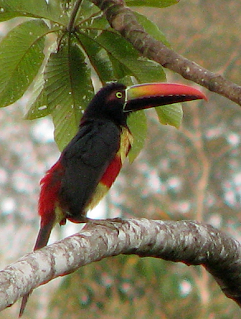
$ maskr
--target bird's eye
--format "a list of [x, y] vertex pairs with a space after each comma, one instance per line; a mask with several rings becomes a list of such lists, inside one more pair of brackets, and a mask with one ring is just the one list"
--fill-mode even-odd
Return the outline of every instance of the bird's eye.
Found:
[[122, 98], [122, 93], [120, 92], [116, 92], [116, 96], [118, 99]]

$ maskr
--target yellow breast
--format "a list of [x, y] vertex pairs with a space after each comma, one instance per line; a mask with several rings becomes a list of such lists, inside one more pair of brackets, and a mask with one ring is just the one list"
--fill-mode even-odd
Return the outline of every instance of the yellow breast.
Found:
[[123, 164], [128, 154], [133, 143], [133, 137], [128, 128], [123, 127], [122, 130], [121, 138], [120, 143], [120, 148], [118, 152], [117, 151], [117, 155], [119, 155], [121, 159], [122, 164]]

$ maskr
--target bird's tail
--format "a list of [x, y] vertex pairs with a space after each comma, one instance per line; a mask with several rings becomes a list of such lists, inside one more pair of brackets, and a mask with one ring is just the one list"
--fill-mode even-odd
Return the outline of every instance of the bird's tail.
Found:
[[31, 292], [29, 293], [24, 295], [22, 299], [21, 305], [19, 313], [19, 318], [23, 315], [28, 299], [31, 293]]

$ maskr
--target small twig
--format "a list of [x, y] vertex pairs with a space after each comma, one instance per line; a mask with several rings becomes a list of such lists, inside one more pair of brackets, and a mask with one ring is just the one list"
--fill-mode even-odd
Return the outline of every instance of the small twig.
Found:
[[70, 18], [67, 28], [68, 33], [69, 32], [73, 32], [74, 30], [74, 24], [77, 13], [81, 5], [82, 1], [83, 0], [77, 0], [75, 4], [72, 12]]
[[[102, 11], [100, 9], [99, 11], [92, 14], [85, 19], [81, 20], [77, 25], [76, 23], [76, 27], [80, 26], [81, 25], [95, 17], [100, 15], [101, 13], [102, 15]], [[99, 28], [92, 28], [89, 26], [85, 28], [90, 29], [94, 29], [99, 30]]]

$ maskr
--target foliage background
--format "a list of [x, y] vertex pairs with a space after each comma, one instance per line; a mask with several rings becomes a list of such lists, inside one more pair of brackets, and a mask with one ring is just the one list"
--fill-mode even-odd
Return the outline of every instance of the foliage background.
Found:
[[[167, 126], [160, 126], [154, 112], [148, 110], [148, 139], [144, 149], [133, 164], [126, 164], [116, 183], [105, 201], [105, 207], [111, 216], [142, 217], [161, 219], [195, 219], [206, 222], [226, 231], [240, 240], [240, 193], [241, 181], [240, 144], [241, 116], [239, 107], [225, 99], [213, 94], [208, 94], [209, 103], [196, 102], [188, 103], [184, 108], [184, 121], [180, 130]], [[77, 318], [81, 317], [94, 318], [186, 318], [240, 318], [238, 307], [223, 295], [212, 278], [200, 267], [192, 267], [148, 258], [140, 259], [134, 256], [129, 257], [119, 256], [90, 265], [65, 278], [56, 280], [36, 290], [31, 297], [24, 318]], [[38, 219], [35, 214], [39, 188], [37, 183], [48, 167], [52, 165], [58, 156], [58, 151], [53, 141], [41, 133], [51, 129], [50, 119], [46, 119], [29, 122], [23, 120], [27, 95], [14, 105], [0, 110], [0, 216], [1, 266], [4, 266], [32, 249], [38, 227]], [[177, 5], [163, 9], [138, 8], [141, 13], [149, 16], [164, 32], [175, 50], [211, 70], [223, 74], [235, 83], [240, 83], [240, 17], [241, 3], [236, 0], [230, 0], [228, 6], [225, 0], [183, 0]], [[53, 232], [52, 242], [78, 229], [72, 225]], [[11, 318], [17, 314], [18, 309], [16, 305], [0, 313], [0, 318]], [[168, 80], [184, 82], [178, 75], [168, 73]], [[13, 22], [9, 22], [0, 27], [3, 36]]]

